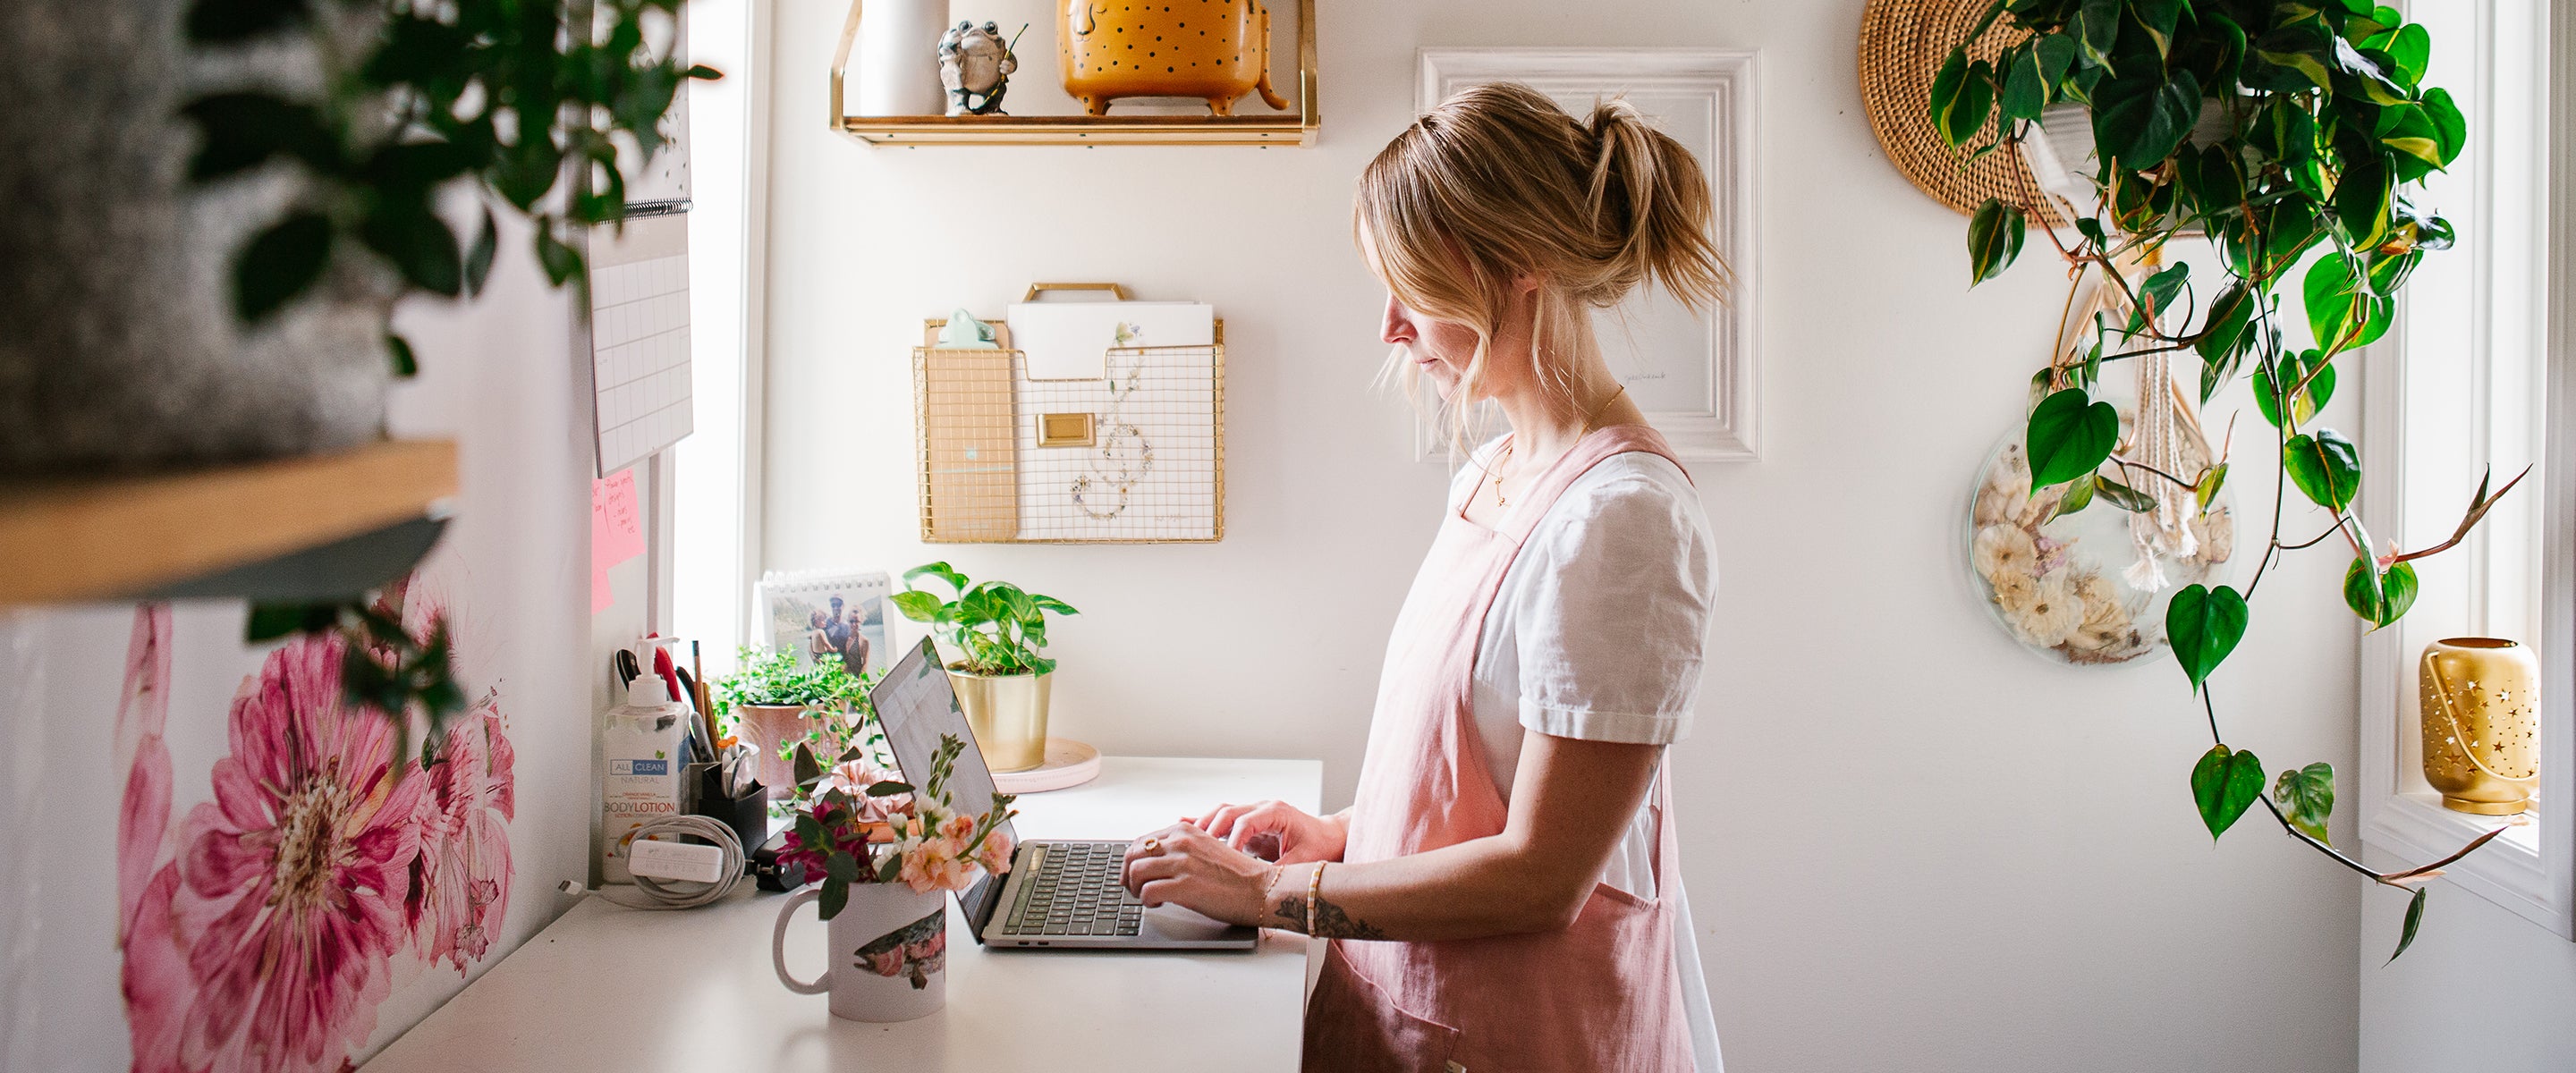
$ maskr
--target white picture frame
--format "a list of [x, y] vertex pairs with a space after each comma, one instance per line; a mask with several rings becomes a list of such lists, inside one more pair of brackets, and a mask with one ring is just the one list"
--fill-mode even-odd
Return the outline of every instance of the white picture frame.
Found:
[[[1760, 459], [1755, 182], [1758, 52], [1741, 49], [1489, 47], [1432, 47], [1418, 52], [1417, 110], [1427, 110], [1459, 89], [1500, 80], [1526, 83], [1582, 116], [1596, 99], [1622, 95], [1697, 155], [1710, 183], [1717, 245], [1733, 276], [1726, 301], [1696, 319], [1659, 292], [1632, 297], [1620, 310], [1599, 314], [1600, 336], [1616, 373], [1683, 462], [1740, 462]], [[1423, 421], [1415, 436], [1417, 460], [1448, 460], [1448, 445]]]
[[[822, 571], [768, 572], [757, 586], [759, 616], [756, 634], [765, 646], [796, 653], [799, 666], [812, 665], [819, 650], [836, 651], [853, 673], [880, 670], [898, 656], [895, 620], [900, 617], [889, 598], [894, 587], [887, 572]], [[839, 616], [829, 628], [815, 616]]]

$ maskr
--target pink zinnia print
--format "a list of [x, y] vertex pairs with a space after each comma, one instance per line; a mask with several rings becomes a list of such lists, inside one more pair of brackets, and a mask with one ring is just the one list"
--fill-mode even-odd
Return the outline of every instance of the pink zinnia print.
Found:
[[407, 916], [423, 956], [433, 964], [448, 962], [460, 973], [485, 955], [504, 917], [512, 869], [506, 823], [514, 814], [513, 750], [502, 730], [496, 697], [488, 697], [450, 725], [431, 762], [419, 773], [428, 783]]
[[429, 780], [396, 767], [394, 728], [382, 714], [343, 708], [340, 638], [300, 637], [272, 653], [230, 708], [230, 753], [212, 768], [213, 800], [197, 806], [185, 821], [170, 912], [195, 994], [181, 1030], [179, 1059], [191, 1070], [317, 1073], [340, 1069], [351, 1046], [365, 1042], [389, 985], [388, 958], [410, 939], [404, 916]]

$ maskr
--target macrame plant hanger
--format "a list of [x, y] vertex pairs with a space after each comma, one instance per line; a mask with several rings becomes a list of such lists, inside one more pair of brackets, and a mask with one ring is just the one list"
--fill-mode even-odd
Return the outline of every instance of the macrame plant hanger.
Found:
[[[2201, 512], [2196, 489], [2176, 482], [2191, 479], [2184, 471], [2212, 457], [2193, 399], [2176, 385], [2171, 372], [2171, 351], [2157, 350], [2130, 359], [2135, 377], [2136, 404], [2124, 438], [2112, 455], [2120, 483], [2153, 499], [2154, 509], [2130, 515], [2131, 535], [2140, 556], [2122, 575], [2133, 590], [2161, 592], [2167, 583], [2164, 561], [2189, 559], [2200, 550], [2191, 522]], [[2125, 325], [2133, 311], [2125, 290], [2106, 279], [2097, 283], [2085, 302], [2061, 324], [2052, 377], [2083, 365], [2100, 320], [2107, 317]], [[2161, 264], [2161, 250], [2149, 250], [2127, 265], [2102, 265], [2101, 272], [2119, 272], [2123, 280], [2145, 277]], [[2164, 310], [2153, 310], [2151, 319], [2161, 321]]]

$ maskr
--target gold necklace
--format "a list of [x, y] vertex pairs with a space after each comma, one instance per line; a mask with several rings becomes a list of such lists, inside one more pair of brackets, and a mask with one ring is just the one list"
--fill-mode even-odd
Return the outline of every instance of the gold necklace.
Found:
[[[1508, 442], [1491, 469], [1493, 476], [1492, 485], [1498, 507], [1505, 507], [1509, 505], [1502, 491], [1503, 474], [1502, 469], [1509, 462], [1516, 444], [1516, 437], [1514, 442]], [[1594, 424], [1603, 413], [1624, 394], [1625, 388], [1623, 384], [1591, 412], [1578, 435], [1578, 441], [1595, 429]]]

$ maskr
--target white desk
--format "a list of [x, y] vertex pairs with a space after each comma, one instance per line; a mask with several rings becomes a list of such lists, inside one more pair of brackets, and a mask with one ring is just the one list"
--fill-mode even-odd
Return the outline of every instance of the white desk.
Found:
[[[1299, 1063], [1307, 942], [1302, 936], [1268, 931], [1254, 953], [1000, 952], [975, 945], [952, 898], [945, 1009], [927, 1018], [889, 1026], [833, 1019], [822, 996], [795, 996], [775, 980], [769, 938], [782, 895], [760, 892], [689, 911], [640, 911], [588, 897], [367, 1063], [365, 1073], [659, 1073], [967, 1070], [990, 1073], [1030, 1070], [1295, 1070]], [[1320, 799], [1320, 762], [1112, 757], [1090, 785], [1020, 798], [1019, 833], [1034, 838], [1128, 837], [1215, 804], [1275, 798], [1315, 811]], [[810, 978], [823, 967], [824, 929], [804, 907], [788, 936], [790, 969]]]

